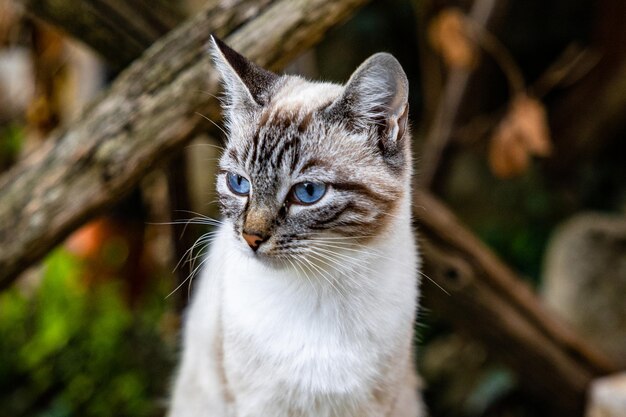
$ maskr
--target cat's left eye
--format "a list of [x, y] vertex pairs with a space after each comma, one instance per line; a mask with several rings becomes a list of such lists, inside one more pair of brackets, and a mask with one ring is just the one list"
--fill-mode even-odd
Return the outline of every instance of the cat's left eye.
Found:
[[226, 176], [226, 180], [228, 187], [234, 194], [244, 196], [248, 195], [250, 191], [250, 184], [248, 180], [242, 176], [231, 172], [228, 172]]
[[325, 194], [327, 189], [327, 185], [323, 183], [311, 182], [303, 182], [297, 184], [293, 186], [290, 194], [290, 198], [292, 202], [300, 204], [307, 205], [313, 204], [319, 201]]

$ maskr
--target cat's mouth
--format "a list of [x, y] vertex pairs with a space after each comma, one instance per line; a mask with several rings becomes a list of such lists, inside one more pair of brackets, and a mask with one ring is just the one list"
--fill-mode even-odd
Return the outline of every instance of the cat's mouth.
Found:
[[270, 248], [262, 249], [255, 251], [251, 250], [248, 246], [242, 245], [242, 248], [246, 255], [270, 268], [275, 269], [282, 269], [287, 268], [290, 264], [290, 259], [292, 263], [294, 261], [289, 258], [293, 258], [288, 254], [278, 253]]
[[248, 241], [239, 233], [238, 244], [239, 248], [248, 256], [274, 268], [281, 269], [292, 266], [302, 254], [297, 251], [290, 250], [286, 250], [278, 243], [273, 238], [269, 238], [260, 245], [256, 249], [250, 246]]

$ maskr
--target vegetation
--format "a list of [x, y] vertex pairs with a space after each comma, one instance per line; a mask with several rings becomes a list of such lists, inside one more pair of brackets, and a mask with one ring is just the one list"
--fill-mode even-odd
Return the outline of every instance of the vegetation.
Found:
[[42, 282], [25, 282], [3, 293], [0, 297], [0, 394], [3, 415], [52, 417], [73, 416], [157, 416], [164, 406], [164, 393], [170, 378], [176, 331], [168, 321], [173, 319], [167, 313], [164, 288], [150, 288], [140, 306], [131, 309], [125, 302], [121, 282], [113, 277], [108, 281], [87, 285], [85, 263], [66, 250], [59, 249], [46, 258], [41, 269], [31, 277]]

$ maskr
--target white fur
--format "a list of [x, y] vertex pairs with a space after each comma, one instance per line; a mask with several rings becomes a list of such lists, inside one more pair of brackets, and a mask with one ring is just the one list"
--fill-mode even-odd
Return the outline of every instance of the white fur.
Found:
[[[349, 279], [325, 265], [317, 265], [345, 286], [342, 295], [329, 284], [322, 274], [305, 278], [302, 270], [290, 267], [275, 268], [257, 259], [234, 234], [230, 224], [224, 224], [212, 248], [187, 318], [184, 337], [184, 353], [173, 396], [169, 417], [315, 417], [414, 417], [423, 416], [414, 385], [407, 384], [413, 374], [411, 351], [412, 328], [418, 300], [417, 272], [419, 261], [410, 222], [410, 193], [406, 189], [405, 198], [385, 233], [372, 242], [365, 253], [344, 250], [341, 254], [355, 259], [347, 263], [350, 269]], [[394, 398], [390, 405], [378, 404], [372, 396], [377, 387], [390, 388]], [[223, 340], [224, 359], [221, 363], [217, 344]], [[224, 403], [225, 394], [231, 394], [235, 399], [229, 404]], [[220, 371], [226, 374], [227, 388], [221, 383]]]
[[298, 76], [290, 76], [285, 83], [272, 99], [272, 106], [277, 112], [293, 109], [300, 109], [304, 112], [310, 112], [319, 107], [337, 98], [343, 90], [343, 86], [331, 83], [319, 82], [310, 82]]

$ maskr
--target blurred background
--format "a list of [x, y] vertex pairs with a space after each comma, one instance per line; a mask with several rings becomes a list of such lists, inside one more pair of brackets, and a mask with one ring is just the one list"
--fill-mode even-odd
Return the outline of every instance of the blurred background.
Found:
[[[360, 62], [376, 51], [390, 51], [400, 60], [410, 80], [410, 98], [417, 185], [438, 195], [469, 228], [542, 296], [553, 312], [621, 367], [626, 367], [626, 75], [626, 3], [622, 0], [389, 0], [371, 2], [289, 66], [287, 72], [343, 83]], [[157, 166], [127, 198], [71, 235], [36, 266], [25, 271], [13, 285], [0, 292], [0, 417], [114, 416], [162, 416], [177, 356], [180, 319], [192, 286], [190, 280], [204, 247], [187, 251], [206, 229], [178, 222], [204, 215], [219, 218], [213, 191], [214, 166], [223, 136], [201, 135], [166, 166]], [[71, 124], [123, 68], [123, 60], [112, 62], [48, 22], [36, 1], [0, 0], [0, 174], [46, 143], [50, 132]], [[435, 309], [425, 308], [420, 314], [417, 339], [419, 367], [423, 377], [428, 405], [434, 417], [557, 416], [550, 405], [529, 393], [515, 371], [503, 363], [471, 333], [440, 317]], [[206, 6], [204, 1], [159, 2], [136, 1], [160, 16], [162, 33]]]

